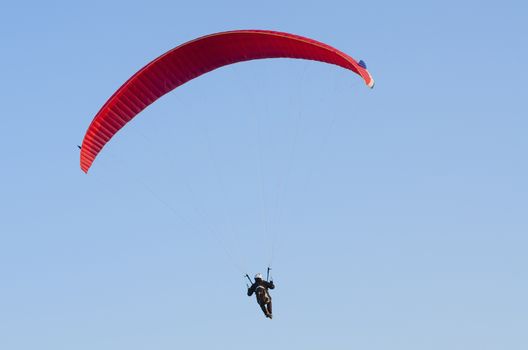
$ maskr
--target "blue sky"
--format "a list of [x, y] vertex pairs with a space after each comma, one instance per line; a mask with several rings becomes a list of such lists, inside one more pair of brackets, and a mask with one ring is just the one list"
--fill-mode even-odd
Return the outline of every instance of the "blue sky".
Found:
[[[5, 349], [173, 349], [177, 348], [264, 349], [525, 349], [528, 345], [528, 265], [527, 106], [527, 5], [521, 1], [368, 2], [336, 1], [237, 1], [177, 3], [172, 1], [94, 1], [79, 3], [61, 1], [4, 3], [0, 12], [1, 171], [0, 176], [0, 348]], [[79, 170], [77, 144], [81, 143], [86, 127], [106, 99], [132, 74], [155, 57], [181, 43], [211, 32], [256, 28], [291, 32], [326, 42], [367, 63], [377, 85], [370, 91], [357, 76], [337, 67], [306, 61], [268, 60], [232, 65], [194, 80], [154, 103], [110, 142], [87, 176]], [[276, 282], [273, 322], [263, 318], [253, 299], [246, 298], [243, 274], [263, 271], [271, 261]]]

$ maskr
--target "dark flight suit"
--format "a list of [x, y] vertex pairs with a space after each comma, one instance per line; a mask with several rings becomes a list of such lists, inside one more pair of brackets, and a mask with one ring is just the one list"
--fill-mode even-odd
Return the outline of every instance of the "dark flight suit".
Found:
[[272, 318], [272, 302], [271, 297], [268, 291], [270, 289], [274, 289], [275, 287], [273, 281], [268, 282], [261, 279], [256, 279], [252, 286], [248, 290], [247, 295], [250, 296], [254, 293], [256, 294], [256, 298], [259, 305], [264, 313], [268, 318]]

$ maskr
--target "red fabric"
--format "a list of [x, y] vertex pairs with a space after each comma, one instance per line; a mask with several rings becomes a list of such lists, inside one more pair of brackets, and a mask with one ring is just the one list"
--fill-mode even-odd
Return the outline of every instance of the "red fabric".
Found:
[[361, 76], [369, 87], [373, 86], [374, 82], [367, 70], [361, 67], [354, 59], [342, 52], [328, 45], [308, 38], [286, 33], [258, 30], [239, 30], [208, 35], [183, 44], [171, 50], [152, 61], [135, 74], [114, 93], [95, 116], [86, 133], [82, 145], [80, 159], [81, 169], [87, 173], [95, 158], [109, 140], [128, 122], [149, 105], [168, 92], [196, 77], [223, 66], [244, 61], [267, 58], [292, 58], [314, 60], [337, 65], [350, 70]]

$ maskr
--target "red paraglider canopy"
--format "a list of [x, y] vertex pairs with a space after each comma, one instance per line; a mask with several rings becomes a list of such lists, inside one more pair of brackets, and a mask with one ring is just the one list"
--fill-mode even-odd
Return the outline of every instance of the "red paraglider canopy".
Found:
[[369, 87], [374, 87], [374, 81], [365, 67], [346, 54], [326, 44], [301, 36], [280, 32], [260, 30], [238, 30], [208, 35], [185, 43], [167, 52], [149, 63], [135, 74], [114, 93], [95, 116], [86, 133], [82, 145], [80, 159], [81, 169], [87, 173], [98, 154], [109, 140], [127, 123], [144, 109], [166, 93], [203, 74], [229, 64], [257, 59], [272, 58], [293, 58], [319, 61], [340, 66], [356, 73], [361, 76]]

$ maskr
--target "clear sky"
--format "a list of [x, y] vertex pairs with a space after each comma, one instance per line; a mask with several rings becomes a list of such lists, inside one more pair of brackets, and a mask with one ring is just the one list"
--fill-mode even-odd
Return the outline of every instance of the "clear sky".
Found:
[[[528, 8], [525, 1], [192, 1], [123, 1], [3, 1], [0, 10], [0, 156], [0, 348], [12, 350], [201, 349], [512, 349], [528, 349], [528, 180], [527, 150]], [[370, 91], [355, 74], [331, 65], [297, 60], [263, 60], [234, 65], [203, 76], [170, 93], [146, 110], [109, 143], [87, 176], [80, 171], [77, 147], [97, 110], [126, 79], [150, 60], [179, 44], [205, 34], [232, 29], [273, 29], [307, 36], [328, 43], [358, 59], [364, 59], [377, 83]], [[277, 287], [273, 293], [275, 319], [265, 320], [254, 300], [246, 297], [244, 273], [264, 272], [271, 262]]]

